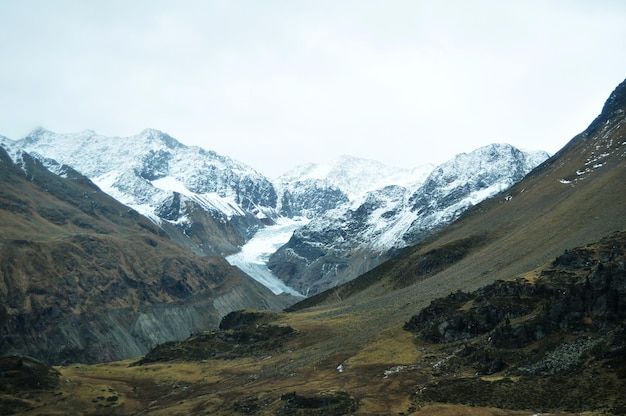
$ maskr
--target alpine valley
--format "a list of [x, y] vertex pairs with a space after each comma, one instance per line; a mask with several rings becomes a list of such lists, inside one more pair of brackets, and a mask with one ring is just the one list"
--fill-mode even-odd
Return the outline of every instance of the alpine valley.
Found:
[[273, 243], [279, 247], [261, 257], [242, 255], [228, 257], [232, 262], [277, 293], [305, 294], [311, 295], [354, 278], [455, 219], [465, 210], [485, 198], [506, 189], [524, 177], [531, 169], [549, 157], [545, 152], [523, 152], [509, 145], [495, 144], [461, 155], [440, 166], [423, 166], [411, 170], [389, 167], [374, 161], [343, 156], [326, 164], [311, 164], [298, 167], [272, 181], [250, 167], [224, 156], [196, 147], [187, 147], [161, 131], [148, 129], [133, 137], [104, 137], [90, 131], [74, 134], [58, 134], [38, 128], [24, 139], [14, 141], [4, 138], [0, 143], [8, 148], [17, 164], [23, 152], [30, 154], [55, 173], [66, 164], [89, 178], [104, 192], [150, 219], [174, 241], [200, 255], [233, 255], [249, 242], [262, 229], [269, 227], [297, 229], [292, 238]]
[[555, 155], [523, 151], [504, 144], [491, 144], [437, 166], [397, 169], [344, 155], [331, 163], [302, 166], [272, 181], [229, 157], [182, 144], [160, 131], [146, 130], [130, 138], [102, 137], [93, 132], [65, 135], [38, 129], [22, 140], [1, 139], [0, 155], [0, 297], [0, 354], [0, 402], [0, 414], [405, 415], [445, 415], [626, 414], [626, 230], [626, 80], [612, 92], [597, 118]]

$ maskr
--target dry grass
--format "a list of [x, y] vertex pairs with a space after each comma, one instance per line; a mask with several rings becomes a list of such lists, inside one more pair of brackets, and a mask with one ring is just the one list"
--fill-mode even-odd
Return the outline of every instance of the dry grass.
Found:
[[[325, 392], [348, 392], [357, 400], [360, 414], [395, 414], [408, 411], [411, 405], [410, 395], [415, 383], [415, 371], [398, 371], [386, 377], [384, 371], [399, 366], [411, 365], [418, 361], [418, 355], [411, 334], [404, 331], [398, 326], [389, 330], [361, 348], [357, 348], [353, 341], [360, 325], [358, 317], [349, 315], [329, 315], [325, 312], [308, 312], [301, 314], [284, 314], [278, 316], [277, 323], [292, 325], [300, 333], [278, 353], [232, 360], [210, 360], [202, 362], [177, 362], [130, 367], [131, 361], [126, 361], [97, 365], [75, 365], [57, 368], [61, 373], [61, 385], [56, 392], [38, 393], [36, 406], [25, 414], [39, 414], [44, 409], [47, 414], [164, 414], [236, 414], [234, 406], [241, 402], [261, 403], [256, 414], [273, 414], [285, 404], [280, 399], [282, 395], [292, 392], [308, 397], [314, 397]], [[343, 365], [343, 371], [338, 370], [338, 365]]]
[[396, 327], [380, 335], [378, 339], [371, 343], [364, 346], [358, 353], [346, 360], [347, 367], [356, 367], [368, 365], [412, 365], [419, 361], [420, 355], [413, 341], [414, 336], [410, 333], [401, 329], [400, 327]]
[[275, 323], [292, 325], [300, 333], [277, 353], [231, 360], [206, 360], [194, 362], [176, 362], [131, 366], [132, 361], [95, 365], [74, 365], [56, 368], [61, 372], [61, 384], [54, 392], [27, 392], [31, 410], [20, 413], [26, 415], [53, 414], [99, 415], [190, 415], [217, 415], [244, 414], [275, 415], [285, 407], [284, 395], [294, 392], [303, 397], [321, 397], [346, 392], [357, 402], [359, 415], [467, 415], [488, 416], [529, 415], [533, 413], [479, 407], [422, 403], [421, 407], [413, 401], [413, 394], [433, 379], [433, 365], [447, 353], [443, 347], [420, 342], [397, 325], [380, 332], [358, 348], [354, 346], [360, 320], [356, 316], [307, 311], [300, 314], [279, 314]]

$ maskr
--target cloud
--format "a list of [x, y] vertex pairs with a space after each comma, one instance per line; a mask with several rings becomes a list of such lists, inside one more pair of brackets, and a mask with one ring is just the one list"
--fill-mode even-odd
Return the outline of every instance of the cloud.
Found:
[[389, 164], [412, 166], [427, 162], [441, 162], [461, 151], [468, 151], [491, 142], [509, 142], [520, 147], [556, 151], [591, 121], [612, 89], [624, 79], [626, 30], [622, 23], [626, 12], [624, 2], [541, 1], [514, 2], [488, 1], [352, 1], [284, 2], [182, 1], [87, 2], [63, 1], [0, 2], [0, 19], [5, 35], [0, 40], [3, 63], [0, 67], [0, 133], [17, 139], [39, 124], [61, 133], [89, 129], [108, 135], [132, 135], [147, 127], [162, 129], [185, 143], [203, 146], [243, 161], [269, 175], [276, 175], [299, 163], [324, 160], [343, 153], [376, 159]]

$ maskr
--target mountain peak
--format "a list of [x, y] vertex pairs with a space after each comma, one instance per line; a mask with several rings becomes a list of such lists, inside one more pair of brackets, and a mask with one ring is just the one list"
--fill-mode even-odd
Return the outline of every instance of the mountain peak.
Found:
[[624, 80], [616, 87], [605, 102], [601, 112], [590, 125], [587, 131], [587, 135], [593, 135], [598, 128], [612, 117], [620, 113], [624, 113], [626, 110], [626, 80]]
[[409, 169], [389, 166], [377, 161], [344, 154], [325, 163], [310, 163], [298, 166], [278, 178], [279, 182], [284, 184], [307, 180], [313, 180], [326, 181], [330, 184], [340, 189], [353, 200], [358, 198], [373, 190], [389, 185], [397, 185], [413, 187], [422, 182], [434, 167], [430, 165], [419, 166], [413, 169]]
[[626, 79], [616, 87], [607, 100], [604, 105], [601, 114], [606, 115], [610, 115], [617, 111], [622, 110], [623, 112], [626, 108]]
[[28, 134], [24, 139], [30, 142], [32, 142], [44, 137], [45, 137], [55, 133], [41, 126], [38, 126], [29, 133]]
[[51, 131], [41, 126], [39, 126], [35, 128], [27, 135], [30, 136], [35, 136], [47, 133], [50, 133]]
[[140, 132], [138, 136], [143, 138], [161, 141], [169, 148], [174, 149], [183, 145], [179, 141], [172, 137], [168, 134], [157, 129], [150, 128], [146, 128]]

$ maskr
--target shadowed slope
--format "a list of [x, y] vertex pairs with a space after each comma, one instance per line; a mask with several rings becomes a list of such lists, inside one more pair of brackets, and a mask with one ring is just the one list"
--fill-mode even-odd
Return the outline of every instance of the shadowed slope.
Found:
[[70, 168], [64, 166], [60, 176], [53, 174], [28, 155], [23, 153], [21, 168], [13, 163], [4, 150], [0, 149], [0, 299], [0, 353], [21, 353], [54, 363], [107, 361], [140, 355], [159, 342], [187, 337], [192, 331], [216, 327], [221, 316], [234, 309], [245, 307], [280, 308], [289, 303], [289, 297], [277, 297], [219, 258], [200, 258], [170, 241], [159, 228], [136, 212], [103, 193], [87, 179]]

